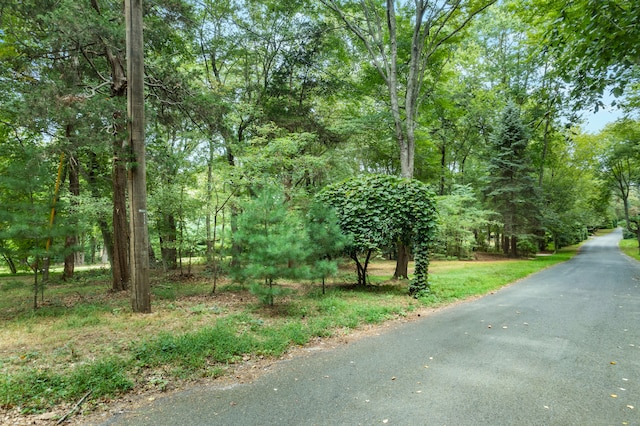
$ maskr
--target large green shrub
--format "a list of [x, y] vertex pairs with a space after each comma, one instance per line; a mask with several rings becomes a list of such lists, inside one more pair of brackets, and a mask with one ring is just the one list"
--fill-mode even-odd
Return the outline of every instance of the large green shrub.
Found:
[[[416, 180], [405, 179], [386, 175], [369, 175], [350, 179], [327, 187], [318, 194], [317, 199], [335, 208], [339, 223], [343, 231], [352, 241], [347, 250], [357, 266], [359, 284], [365, 284], [368, 263], [373, 252], [398, 241], [413, 248], [415, 263], [414, 277], [409, 288], [410, 294], [419, 297], [429, 292], [427, 273], [429, 261], [429, 250], [434, 241], [436, 228], [436, 214], [435, 195], [426, 185]], [[358, 257], [364, 254], [364, 262]]]

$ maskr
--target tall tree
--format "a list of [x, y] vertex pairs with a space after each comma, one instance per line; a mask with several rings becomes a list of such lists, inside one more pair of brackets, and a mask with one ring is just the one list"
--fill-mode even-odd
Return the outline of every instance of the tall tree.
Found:
[[629, 201], [632, 188], [640, 182], [640, 127], [637, 121], [627, 119], [616, 122], [606, 127], [602, 133], [607, 145], [606, 152], [602, 159], [602, 169], [608, 182], [613, 186], [615, 193], [623, 203], [625, 221], [627, 229], [631, 232], [630, 211]]
[[[349, 30], [364, 46], [371, 62], [386, 86], [390, 112], [399, 153], [401, 177], [413, 179], [415, 168], [415, 155], [417, 116], [420, 105], [425, 97], [423, 86], [427, 72], [439, 50], [461, 32], [473, 18], [497, 0], [440, 2], [425, 0], [416, 0], [412, 6], [404, 7], [394, 0], [387, 0], [382, 8], [378, 3], [368, 0], [357, 1], [321, 0], [323, 4], [336, 14]], [[409, 251], [405, 245], [399, 243], [395, 278], [406, 278], [408, 274]]]
[[402, 177], [412, 178], [414, 174], [416, 118], [420, 104], [425, 96], [422, 90], [425, 76], [434, 56], [445, 43], [449, 42], [465, 28], [473, 18], [495, 2], [495, 0], [441, 2], [425, 0], [416, 0], [412, 6], [404, 7], [394, 0], [387, 0], [382, 8], [375, 2], [367, 0], [357, 1], [321, 0], [329, 9], [336, 13], [349, 30], [363, 43], [373, 65], [386, 84], [387, 92], [400, 159]]
[[518, 239], [520, 235], [525, 234], [533, 229], [537, 218], [536, 211], [539, 205], [537, 201], [537, 188], [533, 179], [527, 151], [529, 139], [528, 131], [522, 122], [519, 109], [515, 104], [509, 103], [504, 110], [492, 139], [491, 157], [489, 161], [489, 180], [487, 190], [487, 195], [493, 204], [493, 208], [501, 214], [504, 227], [504, 237], [503, 247], [505, 252], [515, 257], [518, 253]]

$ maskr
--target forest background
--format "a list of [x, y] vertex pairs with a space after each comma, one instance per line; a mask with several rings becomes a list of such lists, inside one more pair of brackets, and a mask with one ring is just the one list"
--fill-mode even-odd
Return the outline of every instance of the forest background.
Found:
[[[336, 257], [346, 248], [366, 257], [409, 258], [401, 236], [384, 226], [384, 208], [357, 225], [369, 245], [354, 245], [354, 232], [344, 238], [345, 221], [356, 217], [313, 207], [326, 187], [375, 175], [398, 176], [419, 182], [432, 200], [438, 223], [429, 227], [429, 256], [444, 259], [470, 259], [478, 252], [496, 252], [516, 258], [551, 251], [582, 241], [595, 229], [623, 224], [628, 237], [638, 235], [640, 165], [638, 108], [640, 104], [640, 5], [630, 0], [547, 1], [543, 0], [480, 0], [388, 2], [321, 0], [302, 1], [224, 0], [148, 0], [144, 2], [146, 152], [150, 265], [160, 274], [192, 277], [192, 264], [200, 263], [214, 293], [219, 281], [253, 282], [254, 293], [270, 305], [281, 292], [274, 284], [285, 279], [321, 281], [337, 272]], [[136, 166], [128, 147], [124, 13], [121, 1], [28, 0], [3, 2], [0, 8], [0, 253], [10, 274], [28, 271], [34, 275], [33, 306], [43, 305], [45, 282], [74, 279], [77, 265], [108, 263], [110, 290], [120, 292], [129, 289], [129, 234], [127, 208], [127, 172]], [[603, 107], [603, 96], [613, 95], [623, 117], [596, 134], [583, 132], [584, 116]], [[48, 276], [53, 264], [64, 264], [61, 278]], [[396, 277], [410, 276], [397, 262]]]

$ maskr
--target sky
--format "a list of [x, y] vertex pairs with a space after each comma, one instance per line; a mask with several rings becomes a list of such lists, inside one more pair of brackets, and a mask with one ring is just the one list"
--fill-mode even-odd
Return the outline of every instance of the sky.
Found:
[[604, 109], [600, 109], [596, 114], [591, 111], [587, 111], [583, 112], [583, 117], [584, 121], [583, 128], [586, 132], [595, 134], [600, 132], [608, 123], [613, 122], [618, 118], [622, 117], [623, 113], [617, 109], [609, 106]]
[[[585, 110], [582, 114], [584, 121], [583, 128], [586, 132], [595, 134], [600, 132], [605, 126], [607, 124], [615, 121], [623, 116], [623, 112], [619, 109], [610, 105], [615, 99], [611, 94], [607, 93], [603, 96], [602, 100], [606, 107], [600, 109], [596, 114], [592, 111]], [[619, 98], [617, 102], [620, 102]]]

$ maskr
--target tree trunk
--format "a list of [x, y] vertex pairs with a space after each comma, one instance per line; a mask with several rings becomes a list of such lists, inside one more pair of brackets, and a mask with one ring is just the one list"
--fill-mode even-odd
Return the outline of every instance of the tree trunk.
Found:
[[[54, 194], [50, 216], [49, 221], [49, 228], [51, 232], [53, 226], [56, 210], [56, 205], [59, 192], [59, 188], [62, 181], [64, 181], [63, 173], [64, 169], [64, 152], [60, 156]], [[45, 247], [46, 254], [43, 263], [42, 276], [43, 274], [42, 281], [45, 282], [49, 280], [50, 259], [49, 250], [52, 243], [52, 239], [50, 235], [46, 242]]]
[[143, 19], [142, 0], [126, 0], [125, 5], [127, 45], [127, 80], [128, 120], [129, 128], [128, 137], [129, 147], [133, 163], [129, 165], [130, 234], [131, 238], [130, 262], [131, 270], [131, 301], [133, 311], [139, 313], [151, 313], [151, 305], [149, 275], [149, 268], [147, 206], [145, 147], [144, 90]]
[[544, 171], [544, 167], [547, 155], [549, 140], [549, 132], [551, 121], [551, 114], [549, 111], [546, 116], [544, 133], [543, 134], [543, 148], [539, 173], [539, 180], [538, 185], [541, 189], [543, 183]]
[[[75, 235], [67, 235], [65, 242], [65, 248], [68, 250], [64, 260], [64, 267], [62, 279], [64, 280], [72, 278], [75, 270], [76, 245], [78, 244], [78, 237]], [[69, 189], [70, 193], [73, 197], [72, 200], [72, 204], [77, 205], [77, 198], [80, 194], [80, 190], [78, 164], [77, 158], [72, 153], [69, 157], [68, 167]], [[67, 136], [70, 137], [70, 126], [67, 126]]]
[[441, 196], [445, 195], [445, 181], [446, 159], [446, 145], [443, 139], [441, 144], [440, 151], [440, 174], [439, 195]]
[[[63, 270], [62, 279], [65, 280], [72, 278], [74, 273], [75, 267], [75, 253], [71, 252], [66, 255], [64, 259], [64, 265]], [[65, 250], [73, 250], [77, 243], [76, 236], [71, 235], [65, 238]]]
[[12, 274], [16, 274], [17, 272], [17, 268], [14, 261], [13, 260], [10, 255], [2, 254], [3, 258], [7, 264]]
[[206, 197], [206, 214], [205, 218], [206, 236], [206, 255], [207, 263], [213, 262], [214, 248], [215, 243], [212, 238], [211, 225], [211, 213], [213, 193], [213, 163], [214, 159], [213, 146], [213, 142], [209, 141], [209, 154], [207, 164], [207, 174]]
[[402, 242], [398, 240], [397, 247], [397, 261], [396, 268], [394, 274], [394, 279], [408, 279], [408, 266], [410, 255], [409, 251], [409, 247]]
[[631, 231], [630, 220], [629, 211], [629, 207], [628, 194], [627, 196], [622, 196], [623, 200], [624, 211], [626, 223], [626, 227], [628, 231]]
[[112, 270], [112, 290], [117, 292], [127, 290], [130, 276], [129, 259], [129, 232], [127, 219], [126, 200], [126, 155], [122, 142], [116, 138], [114, 141], [114, 160], [112, 181], [113, 189], [113, 245], [111, 262]]
[[515, 257], [514, 258], [518, 256], [517, 247], [517, 237], [516, 235], [512, 235], [511, 238], [510, 246], [511, 252], [511, 257]]
[[162, 260], [166, 270], [173, 270], [177, 269], [178, 263], [178, 259], [176, 243], [177, 239], [177, 229], [175, 217], [171, 214], [165, 214], [163, 217], [163, 222], [161, 228], [159, 231], [160, 236], [159, 236]]
[[35, 262], [32, 266], [32, 269], [34, 273], [34, 288], [33, 309], [37, 310], [38, 307], [37, 298], [39, 286], [43, 286], [45, 284], [37, 282], [39, 281], [38, 280], [39, 260], [37, 256]]
[[[99, 216], [97, 220], [98, 224], [103, 240], [104, 250], [107, 254], [107, 259], [112, 267], [113, 260], [113, 237], [112, 232], [107, 222], [104, 217]], [[97, 181], [97, 176], [96, 176], [98, 165], [96, 155], [95, 153], [89, 153], [90, 161], [86, 178], [89, 187], [93, 198], [99, 200], [101, 196]], [[92, 264], [94, 257], [92, 254]]]

